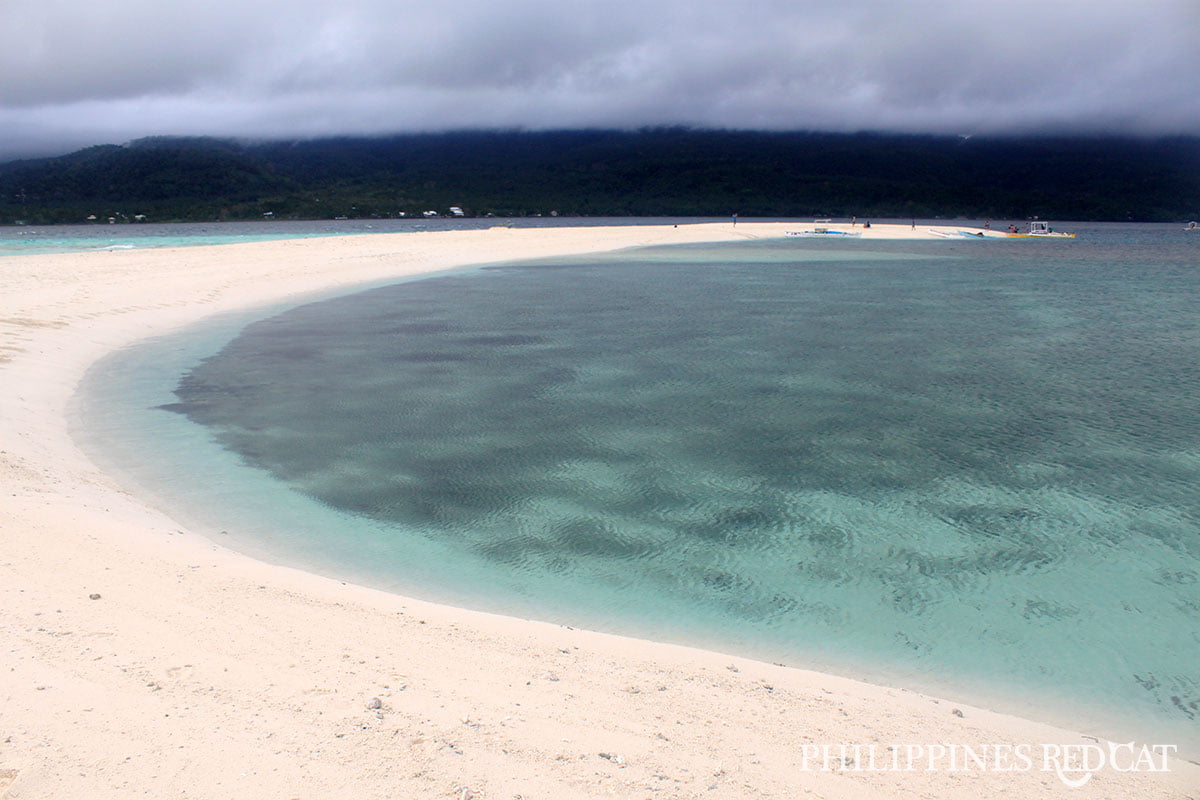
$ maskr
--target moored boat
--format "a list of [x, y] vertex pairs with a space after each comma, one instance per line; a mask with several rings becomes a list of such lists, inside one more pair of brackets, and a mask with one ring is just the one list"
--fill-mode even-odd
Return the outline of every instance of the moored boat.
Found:
[[1008, 232], [1005, 236], [1020, 238], [1075, 238], [1075, 234], [1055, 231], [1047, 222], [1038, 221], [1030, 222], [1027, 232]]
[[817, 228], [801, 231], [787, 231], [786, 236], [805, 237], [861, 237], [861, 232], [855, 231], [851, 232], [831, 230], [827, 228], [819, 227]]

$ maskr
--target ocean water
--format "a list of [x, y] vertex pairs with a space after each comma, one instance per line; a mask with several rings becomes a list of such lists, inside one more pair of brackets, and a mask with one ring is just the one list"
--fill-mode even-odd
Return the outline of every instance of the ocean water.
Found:
[[291, 308], [215, 320], [187, 333], [146, 343], [103, 361], [90, 377], [79, 410], [90, 448], [180, 517], [231, 546], [273, 560], [430, 599], [741, 653], [947, 695], [1109, 736], [1175, 744], [1200, 755], [1200, 240], [1171, 226], [1079, 225], [1079, 239], [909, 242], [781, 240], [631, 250], [604, 256], [492, 265], [434, 275]]
[[94, 251], [114, 251], [186, 246], [201, 246], [333, 235], [347, 232], [337, 228], [338, 223], [328, 221], [316, 223], [265, 222], [182, 223], [174, 224], [156, 223], [111, 225], [101, 224], [75, 225], [25, 225], [0, 227], [0, 257]]

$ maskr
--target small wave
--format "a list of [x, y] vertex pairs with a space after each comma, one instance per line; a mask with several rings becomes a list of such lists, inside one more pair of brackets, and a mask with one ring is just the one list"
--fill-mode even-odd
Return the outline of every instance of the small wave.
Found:
[[91, 251], [96, 252], [136, 249], [136, 245], [130, 244], [118, 244], [116, 245], [112, 245], [100, 248], [95, 248]]

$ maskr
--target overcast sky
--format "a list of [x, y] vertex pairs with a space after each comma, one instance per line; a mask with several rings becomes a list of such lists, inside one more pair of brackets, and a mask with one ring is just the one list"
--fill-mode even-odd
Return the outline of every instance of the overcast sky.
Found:
[[708, 127], [845, 131], [863, 130], [976, 134], [1019, 132], [1200, 133], [1200, 0], [827, 0], [818, 4], [797, 0], [439, 0], [421, 3], [385, 0], [0, 0], [0, 158], [61, 153], [81, 146], [162, 134], [288, 137], [492, 127], [533, 129], [678, 124]]

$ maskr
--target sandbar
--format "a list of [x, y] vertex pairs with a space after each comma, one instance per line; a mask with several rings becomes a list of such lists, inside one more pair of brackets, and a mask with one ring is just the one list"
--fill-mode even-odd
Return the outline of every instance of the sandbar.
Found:
[[[1114, 750], [1097, 737], [922, 694], [723, 654], [438, 605], [256, 560], [191, 531], [92, 463], [72, 438], [67, 414], [87, 368], [109, 352], [223, 312], [242, 311], [404, 276], [473, 264], [662, 244], [779, 237], [804, 225], [739, 221], [695, 225], [476, 230], [362, 235], [198, 247], [0, 258], [0, 753], [0, 798], [536, 798], [1194, 798], [1200, 767], [1180, 759], [1157, 762], [1139, 750]], [[935, 238], [927, 227], [872, 225], [863, 238]], [[1111, 760], [1103, 768], [1070, 770], [1098, 752]]]

